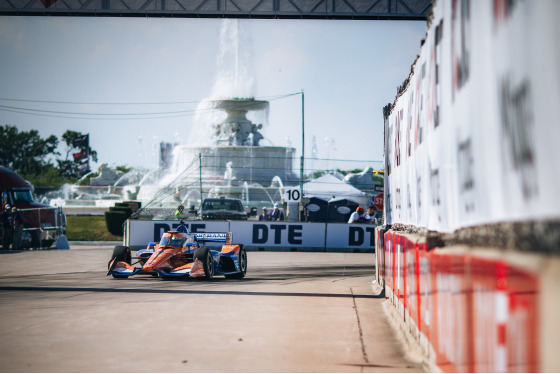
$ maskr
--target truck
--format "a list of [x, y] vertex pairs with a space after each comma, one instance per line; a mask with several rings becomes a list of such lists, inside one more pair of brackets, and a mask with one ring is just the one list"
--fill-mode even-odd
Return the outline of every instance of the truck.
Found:
[[205, 220], [247, 220], [248, 216], [243, 207], [241, 200], [232, 198], [218, 197], [220, 198], [205, 198], [201, 204], [200, 215], [200, 219]]
[[[17, 208], [22, 213], [24, 226], [23, 230], [21, 243], [23, 248], [50, 248], [60, 235], [66, 235], [66, 219], [64, 211], [60, 208], [57, 208], [36, 202], [33, 196], [33, 186], [15, 172], [5, 166], [0, 166], [0, 188], [1, 210], [3, 214], [7, 205]], [[0, 238], [2, 228], [0, 224]]]

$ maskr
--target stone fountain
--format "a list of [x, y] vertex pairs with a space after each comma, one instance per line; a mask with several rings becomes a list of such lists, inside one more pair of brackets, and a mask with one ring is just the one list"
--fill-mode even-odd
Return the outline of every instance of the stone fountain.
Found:
[[[263, 124], [255, 124], [246, 118], [246, 112], [268, 109], [269, 102], [251, 99], [227, 99], [223, 100], [215, 100], [208, 102], [216, 109], [226, 111], [227, 116], [225, 120], [212, 125], [213, 134], [212, 145], [179, 145], [175, 147], [175, 161], [180, 165], [187, 165], [199, 158], [200, 165], [202, 169], [202, 179], [217, 181], [223, 179], [222, 187], [230, 187], [237, 186], [246, 182], [250, 184], [258, 184], [262, 186], [270, 186], [274, 177], [278, 177], [285, 183], [298, 183], [298, 178], [293, 171], [293, 157], [295, 152], [294, 148], [259, 145], [264, 136], [259, 132]], [[231, 188], [218, 188], [220, 192], [230, 196], [233, 192]]]
[[[299, 177], [293, 170], [294, 148], [260, 145], [264, 138], [260, 131], [265, 126], [261, 123], [253, 123], [247, 116], [268, 118], [269, 101], [254, 100], [254, 80], [250, 65], [254, 59], [250, 50], [250, 34], [238, 20], [224, 20], [222, 24], [217, 76], [211, 97], [200, 103], [198, 112], [207, 114], [199, 118], [191, 132], [195, 135], [189, 144], [162, 144], [160, 150], [172, 150], [172, 161], [159, 169], [150, 171], [138, 182], [133, 185], [119, 185], [119, 189], [128, 192], [128, 197], [162, 208], [171, 208], [181, 204], [189, 207], [193, 205], [198, 206], [203, 197], [232, 197], [241, 199], [247, 209], [264, 205], [269, 206], [281, 200], [284, 184], [299, 184]], [[113, 193], [118, 189], [109, 189]]]

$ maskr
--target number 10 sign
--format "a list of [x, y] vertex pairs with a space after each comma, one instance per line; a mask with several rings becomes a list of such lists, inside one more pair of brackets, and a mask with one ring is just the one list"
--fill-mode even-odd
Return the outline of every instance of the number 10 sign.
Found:
[[299, 188], [295, 187], [289, 187], [285, 192], [285, 201], [290, 202], [300, 202], [301, 200], [301, 192]]

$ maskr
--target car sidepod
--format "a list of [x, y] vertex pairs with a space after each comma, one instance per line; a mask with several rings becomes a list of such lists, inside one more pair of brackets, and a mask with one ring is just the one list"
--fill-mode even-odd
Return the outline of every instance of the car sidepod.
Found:
[[218, 271], [217, 273], [222, 274], [227, 278], [242, 278], [245, 276], [247, 269], [247, 254], [242, 244], [229, 244], [227, 245], [223, 245], [220, 253], [220, 257]]
[[156, 250], [152, 247], [153, 248], [142, 249], [137, 251], [136, 256], [136, 257], [131, 258], [137, 260], [138, 260], [139, 264], [143, 267], [144, 265], [155, 251]]

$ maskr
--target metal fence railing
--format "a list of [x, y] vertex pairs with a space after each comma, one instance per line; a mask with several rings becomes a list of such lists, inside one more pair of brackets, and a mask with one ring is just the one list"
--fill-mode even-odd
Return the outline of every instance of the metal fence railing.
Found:
[[[284, 220], [320, 222], [343, 222], [359, 206], [366, 208], [371, 204], [373, 197], [383, 191], [383, 175], [378, 172], [382, 167], [382, 161], [365, 161], [310, 158], [305, 159], [303, 172], [304, 180], [300, 182], [300, 170], [298, 170], [293, 148], [277, 147], [224, 147], [220, 149], [207, 149], [184, 159], [182, 163], [153, 173], [150, 177], [159, 184], [150, 186], [150, 180], [139, 191], [137, 199], [143, 201], [141, 209], [131, 215], [132, 219], [183, 219], [258, 220], [263, 208], [270, 212], [276, 203], [283, 212]], [[298, 187], [303, 186], [303, 199], [298, 205], [287, 204], [284, 194], [287, 188]], [[220, 204], [220, 210], [204, 203], [204, 199], [225, 198], [229, 204]], [[236, 200], [242, 205], [242, 213], [234, 204]]]
[[[44, 208], [38, 208], [18, 209], [18, 212], [22, 214], [23, 223], [19, 228], [14, 228], [14, 233], [18, 238], [13, 240], [16, 245], [18, 239], [20, 248], [32, 248], [36, 249], [43, 248], [50, 248], [60, 235], [66, 234], [66, 217], [61, 207], [46, 207]], [[22, 232], [17, 232], [18, 229]]]

